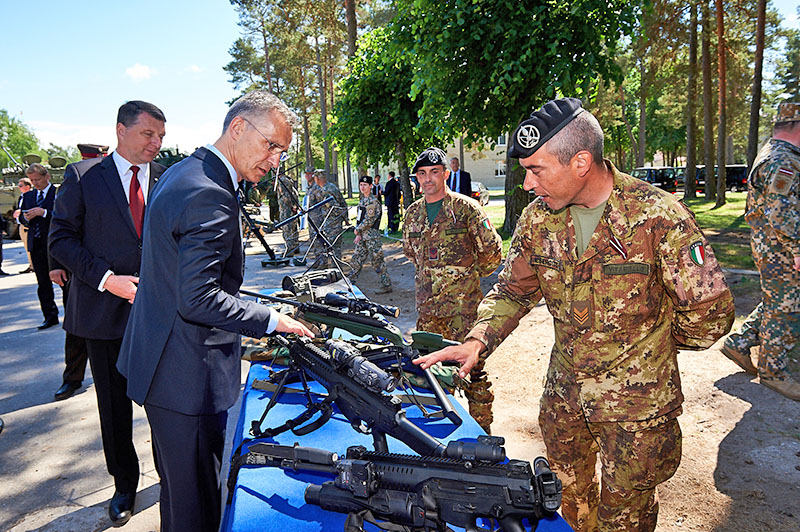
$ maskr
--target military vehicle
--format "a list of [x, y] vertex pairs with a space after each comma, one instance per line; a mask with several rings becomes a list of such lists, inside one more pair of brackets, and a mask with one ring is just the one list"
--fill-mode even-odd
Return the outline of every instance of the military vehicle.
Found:
[[168, 167], [189, 156], [181, 152], [176, 148], [164, 148], [159, 151], [159, 155], [154, 158], [154, 162], [162, 165]]
[[[4, 146], [3, 149], [12, 161], [12, 166], [0, 169], [0, 211], [2, 218], [0, 229], [5, 231], [9, 238], [14, 239], [18, 238], [18, 226], [12, 215], [17, 206], [20, 193], [17, 184], [21, 178], [26, 177], [25, 171], [29, 165], [42, 162], [41, 156], [34, 154], [28, 154], [19, 161], [11, 155]], [[49, 170], [51, 177], [51, 182], [57, 185], [63, 181], [64, 170], [67, 161], [61, 156], [52, 156], [44, 166]]]

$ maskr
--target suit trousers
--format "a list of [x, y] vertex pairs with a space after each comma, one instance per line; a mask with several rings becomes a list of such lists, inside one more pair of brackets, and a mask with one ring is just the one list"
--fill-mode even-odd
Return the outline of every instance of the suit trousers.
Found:
[[155, 451], [157, 455], [161, 480], [160, 504], [161, 532], [218, 532], [221, 515], [221, 496], [220, 473], [228, 411], [206, 415], [187, 415], [145, 403], [145, 409], [151, 428]]
[[22, 240], [24, 248], [25, 249], [29, 265], [32, 269], [33, 265], [31, 255], [28, 249], [28, 230], [27, 226], [21, 224], [17, 227], [19, 227], [19, 231], [20, 239]]
[[397, 232], [399, 227], [400, 222], [399, 205], [390, 204], [387, 202], [387, 208], [388, 228], [390, 232]]
[[[68, 382], [81, 384], [85, 374], [88, 357], [85, 338], [66, 332], [65, 339], [65, 369], [63, 375], [63, 382], [68, 383]], [[62, 299], [64, 308], [66, 312], [69, 289], [71, 280], [67, 280], [62, 287]]]
[[116, 367], [122, 339], [108, 340], [86, 339], [86, 345], [97, 396], [103, 446], [108, 472], [114, 477], [116, 490], [130, 494], [136, 491], [139, 478], [139, 467], [138, 458], [133, 444], [132, 413], [132, 402], [126, 395], [127, 379], [119, 373]]
[[36, 242], [31, 251], [31, 257], [38, 285], [37, 294], [42, 312], [45, 320], [58, 320], [58, 309], [55, 302], [53, 286], [49, 276], [49, 263], [46, 242]]

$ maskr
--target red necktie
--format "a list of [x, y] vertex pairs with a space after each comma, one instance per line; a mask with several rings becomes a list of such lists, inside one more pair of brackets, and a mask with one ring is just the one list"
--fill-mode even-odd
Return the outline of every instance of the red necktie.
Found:
[[141, 238], [142, 234], [144, 211], [145, 207], [143, 193], [137, 176], [139, 170], [139, 166], [132, 166], [131, 170], [133, 174], [131, 181], [129, 192], [129, 203], [134, 225], [137, 231], [138, 236]]

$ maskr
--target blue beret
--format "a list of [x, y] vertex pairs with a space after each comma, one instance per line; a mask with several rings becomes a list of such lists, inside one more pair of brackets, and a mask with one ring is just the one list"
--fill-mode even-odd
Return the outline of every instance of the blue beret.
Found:
[[444, 151], [439, 148], [434, 147], [430, 147], [419, 154], [411, 172], [416, 173], [418, 168], [439, 165], [446, 166], [447, 157]]
[[547, 102], [542, 108], [532, 113], [529, 118], [520, 123], [512, 136], [511, 143], [508, 153], [509, 157], [520, 158], [527, 158], [534, 153], [551, 138], [584, 110], [580, 100], [576, 98], [563, 98]]

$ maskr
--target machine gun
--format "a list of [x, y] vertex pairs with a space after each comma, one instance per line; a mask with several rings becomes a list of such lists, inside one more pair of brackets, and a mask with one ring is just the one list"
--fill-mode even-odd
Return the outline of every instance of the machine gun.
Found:
[[367, 520], [380, 528], [388, 522], [395, 525], [392, 530], [417, 531], [447, 531], [449, 525], [460, 526], [471, 532], [487, 530], [478, 526], [478, 518], [496, 521], [503, 532], [524, 532], [523, 519], [527, 519], [534, 530], [539, 519], [557, 512], [561, 502], [561, 483], [544, 457], [537, 457], [533, 463], [513, 459], [506, 463], [476, 458], [474, 446], [502, 442], [502, 438], [482, 436], [476, 445], [453, 441], [448, 444], [448, 458], [423, 457], [367, 451], [362, 445], [348, 448], [345, 458], [341, 459], [334, 453], [319, 449], [263, 443], [252, 444], [247, 453], [234, 458], [228, 486], [231, 494], [234, 489], [239, 468], [243, 466], [270, 466], [292, 471], [328, 472], [336, 475], [336, 479], [319, 485], [311, 484], [305, 490], [305, 501], [326, 510], [349, 514], [346, 530], [363, 530], [363, 521]]
[[[359, 350], [343, 340], [326, 340], [324, 346], [316, 345], [312, 339], [300, 337], [291, 340], [277, 335], [277, 340], [289, 349], [289, 367], [274, 374], [271, 381], [275, 383], [272, 396], [259, 420], [252, 421], [250, 433], [256, 438], [269, 437], [291, 430], [296, 435], [308, 434], [323, 425], [332, 416], [334, 403], [356, 431], [372, 435], [375, 451], [388, 452], [387, 434], [403, 442], [416, 452], [423, 455], [445, 457], [449, 456], [447, 446], [408, 420], [399, 397], [386, 393], [395, 389], [397, 382], [395, 378], [362, 355]], [[297, 417], [271, 429], [262, 430], [261, 425], [291, 378], [300, 380], [305, 395], [307, 409]], [[476, 453], [483, 459], [496, 461], [504, 458], [502, 446], [486, 444], [476, 449]], [[308, 384], [309, 376], [324, 386], [328, 393], [324, 400], [314, 403]], [[302, 426], [318, 413], [320, 417], [314, 421]], [[454, 422], [462, 423], [456, 413]], [[444, 397], [446, 407], [452, 408]]]
[[366, 300], [352, 299], [337, 293], [326, 293], [321, 303], [315, 302], [303, 302], [244, 290], [240, 290], [241, 294], [296, 307], [303, 314], [303, 318], [314, 323], [327, 325], [330, 329], [339, 328], [359, 337], [372, 337], [381, 346], [363, 352], [362, 355], [382, 369], [392, 367], [399, 371], [422, 376], [429, 390], [433, 393], [441, 415], [447, 418], [456, 425], [460, 425], [462, 420], [445, 395], [439, 382], [430, 369], [423, 369], [410, 362], [417, 357], [456, 343], [443, 339], [441, 335], [419, 331], [412, 333], [413, 342], [408, 343], [398, 328], [386, 320], [384, 316], [397, 317], [400, 310], [396, 307], [382, 305]]

